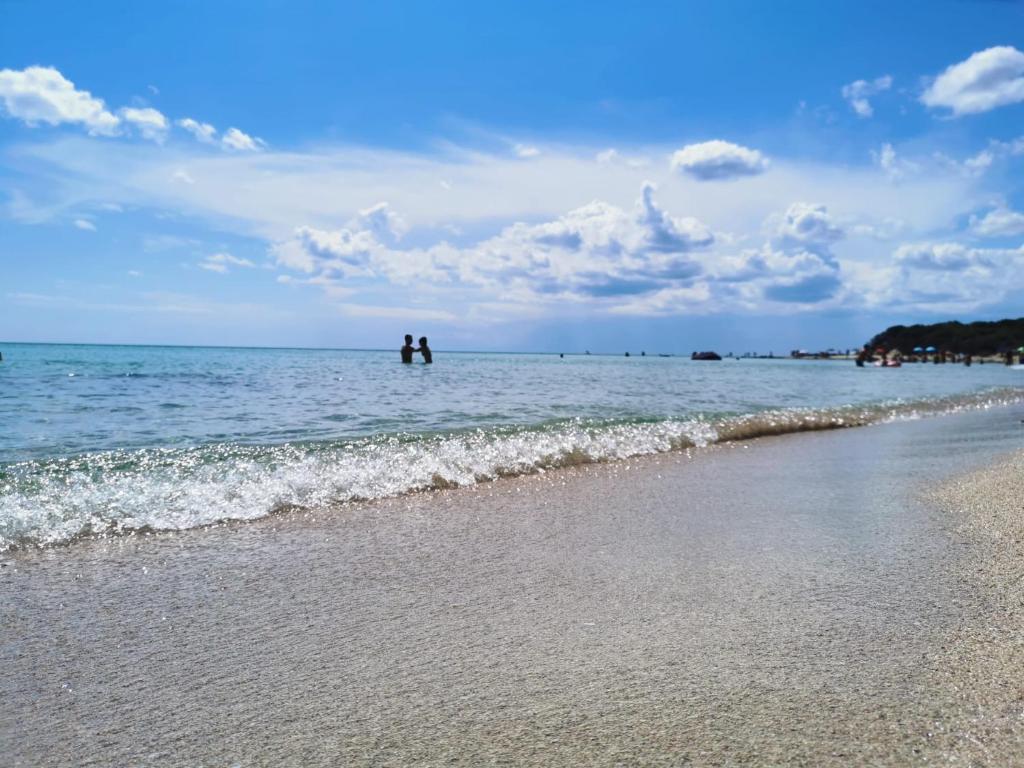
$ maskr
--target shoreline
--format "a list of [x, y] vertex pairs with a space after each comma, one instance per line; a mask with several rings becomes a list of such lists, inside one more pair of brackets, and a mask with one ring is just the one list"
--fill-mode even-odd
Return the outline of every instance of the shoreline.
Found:
[[13, 765], [136, 764], [478, 764], [651, 765], [903, 764], [955, 754], [929, 733], [936, 702], [949, 700], [950, 719], [966, 711], [939, 675], [967, 617], [988, 617], [987, 586], [963, 581], [985, 549], [962, 545], [945, 512], [924, 501], [919, 483], [890, 486], [895, 478], [953, 476], [1019, 445], [1019, 405], [931, 419], [714, 446], [693, 461], [683, 452], [497, 480], [489, 484], [184, 532], [80, 542], [71, 548], [5, 553], [10, 565], [0, 571], [3, 668], [0, 731]]
[[[703, 451], [710, 446], [821, 431], [839, 430], [1008, 407], [1024, 402], [1020, 387], [999, 387], [957, 395], [819, 408], [790, 407], [711, 416], [698, 413], [676, 419], [639, 419], [590, 423], [586, 418], [525, 427], [510, 425], [420, 435], [406, 441], [387, 434], [355, 440], [271, 445], [213, 444], [173, 448], [116, 449], [74, 456], [11, 463], [5, 490], [10, 503], [0, 528], [0, 554], [24, 549], [75, 544], [84, 540], [206, 528], [232, 521], [253, 521], [287, 512], [325, 512], [345, 504], [485, 484], [496, 479], [544, 473], [581, 465], [601, 465], [682, 451]], [[98, 468], [98, 478], [82, 480]]]

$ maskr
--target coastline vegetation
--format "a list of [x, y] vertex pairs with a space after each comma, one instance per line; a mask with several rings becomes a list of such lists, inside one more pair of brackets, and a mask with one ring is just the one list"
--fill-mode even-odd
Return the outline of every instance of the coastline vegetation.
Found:
[[869, 348], [874, 349], [881, 347], [888, 350], [897, 349], [907, 352], [916, 347], [933, 347], [937, 350], [977, 356], [995, 355], [1017, 350], [1024, 342], [1024, 318], [993, 321], [980, 321], [968, 323], [953, 321], [932, 324], [896, 325], [890, 327], [873, 337], [869, 343]]

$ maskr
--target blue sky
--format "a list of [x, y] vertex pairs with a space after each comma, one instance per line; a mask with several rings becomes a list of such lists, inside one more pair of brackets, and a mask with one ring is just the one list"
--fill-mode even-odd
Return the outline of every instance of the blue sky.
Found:
[[890, 323], [1019, 315], [1024, 261], [1024, 3], [958, 1], [913, 3], [727, 2], [619, 4], [315, 3], [0, 3], [0, 256], [4, 269], [0, 340], [388, 347], [405, 332], [430, 335], [436, 348], [572, 350], [761, 350], [854, 345]]

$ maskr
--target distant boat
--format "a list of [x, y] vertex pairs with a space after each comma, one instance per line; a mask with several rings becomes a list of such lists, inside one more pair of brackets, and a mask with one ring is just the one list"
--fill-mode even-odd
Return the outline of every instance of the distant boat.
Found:
[[691, 355], [691, 360], [712, 361], [718, 361], [722, 360], [721, 356], [712, 351], [704, 351], [702, 352], [693, 352]]

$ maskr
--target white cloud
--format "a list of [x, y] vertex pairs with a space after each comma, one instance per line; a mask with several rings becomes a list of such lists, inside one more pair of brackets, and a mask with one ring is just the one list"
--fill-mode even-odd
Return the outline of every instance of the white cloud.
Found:
[[211, 124], [198, 121], [191, 118], [184, 118], [176, 121], [177, 125], [190, 133], [199, 141], [205, 143], [213, 143], [215, 139], [216, 131], [215, 127]]
[[1002, 106], [1024, 101], [1024, 53], [1011, 46], [997, 46], [973, 54], [967, 59], [949, 67], [937, 77], [921, 96], [921, 102], [930, 107], [947, 107], [956, 116], [985, 112]]
[[94, 97], [87, 91], [79, 90], [55, 68], [34, 66], [22, 70], [0, 69], [0, 96], [6, 113], [31, 125], [42, 123], [57, 125], [66, 123], [83, 125], [91, 135], [111, 136], [118, 132], [120, 120], [107, 110], [103, 100]]
[[1024, 234], [1024, 214], [1004, 207], [1000, 207], [990, 211], [983, 217], [972, 216], [970, 222], [972, 231], [979, 236], [986, 237], [1014, 236]]
[[701, 180], [730, 179], [745, 176], [760, 174], [767, 168], [768, 162], [761, 152], [718, 139], [706, 142], [688, 145], [672, 154], [671, 167]]
[[[462, 319], [487, 322], [487, 307], [505, 307], [501, 315], [581, 312], [688, 313], [719, 311], [780, 312], [818, 307], [862, 307], [886, 294], [878, 284], [894, 266], [891, 246], [875, 237], [921, 240], [945, 236], [966, 211], [984, 211], [991, 205], [992, 189], [958, 167], [927, 161], [898, 184], [880, 184], [876, 167], [775, 159], [771, 173], [748, 178], [742, 185], [710, 184], [660, 164], [639, 171], [624, 162], [596, 163], [594, 147], [549, 149], [528, 163], [505, 151], [489, 154], [449, 146], [428, 155], [353, 147], [322, 147], [306, 152], [211, 153], [189, 142], [159, 147], [142, 143], [120, 144], [68, 137], [45, 143], [22, 143], [8, 150], [26, 174], [7, 207], [22, 221], [69, 220], [108, 201], [174, 214], [241, 237], [265, 239], [281, 270], [295, 276], [298, 290], [314, 288], [354, 303], [410, 302], [427, 294]], [[892, 306], [905, 306], [909, 292], [889, 296]], [[780, 201], [811, 200], [777, 213]], [[645, 147], [642, 151], [666, 157], [668, 147]], [[657, 197], [642, 184], [647, 178], [657, 183]], [[914, 294], [918, 306], [928, 306], [928, 296]], [[170, 183], [177, 174], [198, 183]], [[451, 190], [438, 190], [439, 178], [451, 183]], [[381, 199], [392, 205], [366, 207]], [[622, 147], [627, 157], [637, 148]]]
[[367, 210], [343, 229], [327, 231], [300, 226], [292, 237], [271, 249], [280, 266], [330, 279], [383, 279], [396, 284], [411, 284], [422, 281], [468, 287], [503, 301], [614, 301], [619, 297], [649, 292], [664, 287], [689, 283], [703, 271], [701, 265], [688, 254], [710, 246], [715, 239], [706, 226], [692, 218], [670, 216], [655, 203], [653, 186], [646, 183], [632, 213], [596, 200], [554, 220], [534, 224], [518, 223], [506, 227], [497, 235], [462, 249], [443, 242], [429, 248], [395, 249], [382, 241], [394, 234], [395, 215], [383, 204]]
[[937, 243], [916, 243], [901, 245], [894, 253], [894, 260], [902, 266], [923, 270], [950, 271], [961, 271], [973, 266], [991, 267], [992, 263], [984, 250], [968, 248], [962, 244], [954, 242], [941, 242]]
[[[683, 210], [720, 231], [746, 236], [759, 230], [766, 216], [784, 200], [814, 200], [857, 217], [860, 224], [896, 218], [906, 223], [908, 231], [926, 233], [968, 210], [978, 210], [991, 196], [976, 190], [974, 180], [953, 169], [933, 163], [898, 187], [879, 184], [877, 169], [840, 163], [783, 161], [773, 162], [772, 173], [749, 177], [742, 185], [710, 184], [672, 170], [667, 164], [635, 169], [627, 163], [597, 164], [592, 149], [549, 151], [530, 162], [452, 147], [431, 155], [342, 146], [305, 151], [211, 154], [189, 144], [158, 147], [144, 144], [122, 145], [65, 137], [53, 142], [17, 145], [8, 150], [28, 175], [17, 199], [19, 220], [44, 220], [102, 202], [182, 212], [241, 235], [282, 241], [300, 224], [331, 230], [374, 200], [388, 200], [413, 230], [457, 227], [469, 236], [484, 237], [505, 222], [549, 219], [595, 198], [626, 208], [645, 179], [658, 183], [660, 201], [669, 209]], [[168, 183], [179, 170], [190, 179], [197, 183]], [[452, 188], [442, 194], [437, 179], [447, 180]], [[668, 155], [668, 148], [648, 148], [654, 155]]]
[[398, 241], [408, 229], [406, 222], [396, 213], [392, 210], [388, 203], [382, 202], [359, 211], [355, 224], [358, 228], [370, 230], [378, 240], [387, 241]]
[[249, 136], [237, 128], [231, 127], [223, 135], [221, 140], [224, 147], [232, 150], [243, 151], [258, 151], [265, 143], [260, 139]]
[[1016, 249], [993, 249], [973, 248], [957, 242], [923, 242], [903, 245], [893, 253], [894, 270], [884, 270], [884, 282], [867, 298], [876, 306], [904, 306], [948, 312], [965, 312], [1006, 300], [1024, 280], [1024, 247]]
[[87, 219], [82, 218], [74, 219], [74, 226], [82, 230], [87, 231], [95, 232], [97, 228], [93, 222]]
[[164, 141], [169, 125], [165, 116], [157, 110], [152, 108], [134, 108], [126, 107], [118, 111], [123, 121], [133, 125], [144, 138], [155, 141], [159, 143]]
[[223, 274], [228, 272], [231, 266], [235, 266], [247, 268], [255, 268], [255, 264], [248, 259], [237, 257], [225, 252], [219, 252], [208, 256], [201, 262], [197, 266], [203, 269]]
[[847, 100], [854, 111], [860, 118], [870, 118], [873, 114], [873, 108], [868, 98], [891, 88], [893, 81], [892, 76], [884, 75], [872, 81], [858, 80], [843, 86], [841, 90], [843, 98]]
[[517, 144], [514, 147], [515, 154], [519, 157], [525, 159], [536, 157], [541, 154], [540, 150], [536, 147], [531, 145]]
[[874, 161], [892, 182], [901, 182], [912, 176], [922, 177], [942, 172], [955, 173], [968, 178], [975, 178], [984, 175], [996, 161], [1010, 152], [997, 142], [990, 142], [990, 147], [982, 150], [962, 160], [937, 151], [928, 156], [918, 156], [912, 160], [905, 157], [889, 143], [883, 143], [879, 150], [872, 150], [871, 155]]
[[897, 156], [894, 148], [891, 143], [883, 143], [881, 147], [877, 152], [872, 151], [872, 155], [879, 166], [891, 179], [899, 178], [903, 173], [903, 169], [897, 164]]
[[995, 157], [992, 151], [988, 150], [982, 150], [982, 151], [964, 161], [964, 166], [965, 172], [976, 175], [982, 174], [993, 164]]
[[826, 249], [846, 235], [843, 229], [837, 224], [824, 205], [801, 202], [791, 204], [777, 226], [776, 233], [783, 245], [818, 250]]

